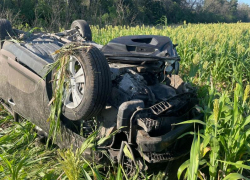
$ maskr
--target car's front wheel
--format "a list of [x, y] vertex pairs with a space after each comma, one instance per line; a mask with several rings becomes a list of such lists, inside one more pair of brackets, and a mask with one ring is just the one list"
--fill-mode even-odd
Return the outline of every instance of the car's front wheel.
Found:
[[111, 90], [111, 81], [110, 70], [106, 59], [100, 50], [95, 47], [91, 47], [87, 49], [76, 50], [70, 57], [69, 64], [68, 63], [69, 84], [65, 91], [64, 98], [63, 114], [67, 119], [71, 120], [75, 120], [88, 119], [98, 114], [105, 106]]

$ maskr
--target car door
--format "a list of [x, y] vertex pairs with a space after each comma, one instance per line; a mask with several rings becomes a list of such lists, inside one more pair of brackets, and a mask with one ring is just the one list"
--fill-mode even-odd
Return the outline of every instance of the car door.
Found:
[[[27, 67], [18, 62], [18, 57], [8, 59], [9, 70], [8, 73], [9, 95], [8, 103], [11, 104], [13, 110], [21, 115], [27, 119], [36, 121], [44, 119], [44, 95], [46, 91], [45, 81], [35, 73]], [[37, 124], [36, 122], [33, 123]]]
[[9, 97], [9, 91], [8, 80], [8, 76], [9, 66], [7, 62], [9, 58], [14, 58], [14, 56], [10, 53], [9, 52], [4, 50], [5, 49], [1, 49], [0, 52], [0, 98], [7, 102], [7, 101]]

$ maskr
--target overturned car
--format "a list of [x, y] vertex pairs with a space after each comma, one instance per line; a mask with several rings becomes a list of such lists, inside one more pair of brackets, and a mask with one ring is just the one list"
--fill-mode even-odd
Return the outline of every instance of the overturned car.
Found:
[[[61, 147], [67, 147], [71, 145], [78, 147], [92, 131], [94, 125], [100, 129], [98, 138], [105, 137], [117, 130], [116, 135], [98, 147], [104, 151], [116, 162], [124, 161], [122, 148], [126, 145], [133, 156], [133, 160], [128, 160], [130, 164], [142, 163], [142, 158], [149, 164], [155, 164], [170, 161], [180, 157], [187, 153], [190, 146], [190, 139], [178, 140], [179, 136], [192, 129], [192, 124], [174, 125], [190, 119], [199, 119], [203, 116], [195, 108], [197, 98], [193, 89], [181, 80], [178, 75], [180, 58], [169, 37], [150, 35], [126, 36], [113, 39], [108, 44], [103, 46], [93, 42], [90, 27], [84, 20], [77, 20], [72, 23], [71, 29], [63, 32], [51, 34], [47, 33], [36, 33], [30, 34], [12, 28], [8, 20], [0, 19], [0, 38], [1, 42], [0, 59], [0, 94], [1, 102], [14, 116], [16, 120], [20, 115], [40, 127], [45, 136], [49, 131], [50, 126], [47, 121], [51, 110], [49, 105], [53, 96], [52, 83], [52, 73], [46, 74], [46, 65], [53, 63], [57, 57], [54, 53], [71, 43], [78, 43], [89, 48], [78, 48], [70, 57], [67, 72], [69, 76], [68, 89], [63, 96], [61, 124], [62, 137], [56, 139], [56, 143]], [[100, 161], [106, 158], [101, 152], [97, 157]], [[91, 156], [92, 152], [87, 150], [85, 156]], [[18, 37], [19, 41], [14, 41], [12, 37]]]

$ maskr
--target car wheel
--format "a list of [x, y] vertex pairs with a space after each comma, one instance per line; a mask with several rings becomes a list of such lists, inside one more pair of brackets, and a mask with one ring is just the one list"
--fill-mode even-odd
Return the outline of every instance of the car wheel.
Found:
[[11, 36], [13, 35], [11, 23], [7, 20], [5, 19], [0, 19], [0, 49], [3, 43], [3, 39], [4, 41], [5, 37], [10, 35]]
[[71, 25], [71, 29], [77, 29], [82, 37], [87, 41], [92, 41], [92, 35], [90, 27], [88, 23], [84, 20], [75, 20]]
[[78, 50], [72, 55], [70, 55], [70, 60], [68, 66], [69, 84], [64, 93], [64, 104], [62, 113], [67, 119], [76, 121], [83, 119], [90, 119], [96, 115], [105, 107], [106, 103], [111, 91], [111, 79], [110, 70], [106, 59], [100, 50], [95, 47], [91, 47], [86, 50]]

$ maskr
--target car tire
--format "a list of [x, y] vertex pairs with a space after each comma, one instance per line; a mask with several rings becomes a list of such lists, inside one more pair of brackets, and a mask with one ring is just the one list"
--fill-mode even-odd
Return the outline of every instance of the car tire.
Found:
[[71, 25], [71, 29], [77, 29], [82, 37], [87, 41], [92, 41], [92, 35], [90, 27], [88, 23], [84, 20], [75, 20]]
[[0, 19], [0, 48], [2, 47], [3, 41], [5, 38], [5, 37], [10, 35], [11, 37], [13, 34], [12, 27], [10, 21], [9, 21], [5, 19]]
[[[63, 106], [62, 111], [63, 116], [72, 121], [85, 120], [90, 119], [95, 116], [104, 108], [109, 97], [111, 92], [111, 78], [109, 66], [107, 61], [105, 57], [101, 51], [95, 47], [92, 46], [87, 48], [76, 50], [72, 56], [77, 62], [83, 70], [83, 74], [85, 79], [83, 83], [75, 84], [75, 88], [74, 88], [71, 83], [70, 87], [75, 89], [71, 89], [71, 95], [68, 91], [64, 97], [65, 97]], [[78, 96], [82, 98], [79, 104], [74, 108], [75, 102], [73, 91], [77, 92]], [[72, 77], [75, 82], [77, 83], [77, 77]], [[75, 75], [79, 74], [80, 68], [75, 74]], [[81, 92], [79, 89], [80, 85], [83, 90]], [[73, 67], [77, 66], [74, 63]], [[72, 97], [70, 101], [70, 96]]]

